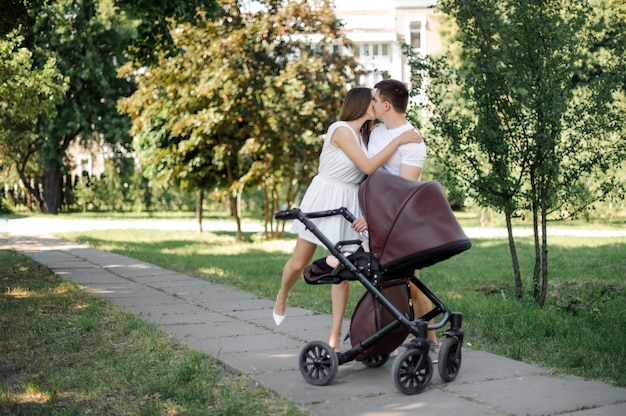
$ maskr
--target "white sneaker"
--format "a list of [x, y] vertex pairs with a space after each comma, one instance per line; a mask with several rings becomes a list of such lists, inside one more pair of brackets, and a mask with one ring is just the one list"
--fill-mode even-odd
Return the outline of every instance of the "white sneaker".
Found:
[[439, 355], [440, 346], [439, 342], [435, 343], [431, 341], [430, 340], [429, 357], [430, 357], [433, 364], [437, 364]]

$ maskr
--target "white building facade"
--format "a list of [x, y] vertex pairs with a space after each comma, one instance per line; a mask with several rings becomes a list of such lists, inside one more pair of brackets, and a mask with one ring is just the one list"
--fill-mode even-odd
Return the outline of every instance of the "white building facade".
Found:
[[373, 0], [335, 0], [336, 16], [343, 21], [345, 33], [354, 46], [354, 53], [361, 65], [367, 70], [372, 72], [358, 80], [361, 85], [372, 86], [383, 78], [383, 73], [388, 73], [391, 78], [398, 79], [410, 84], [410, 73], [400, 46], [403, 43], [410, 44], [415, 52], [425, 55], [436, 54], [441, 48], [441, 39], [438, 33], [438, 24], [433, 7], [438, 1], [426, 0], [393, 0], [389, 1]]

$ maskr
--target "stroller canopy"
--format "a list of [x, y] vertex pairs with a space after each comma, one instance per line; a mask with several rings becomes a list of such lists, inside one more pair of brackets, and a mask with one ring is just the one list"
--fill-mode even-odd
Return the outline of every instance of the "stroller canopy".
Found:
[[359, 201], [363, 214], [368, 222], [371, 253], [380, 261], [383, 271], [391, 272], [395, 271], [402, 272], [429, 266], [470, 248], [471, 244], [452, 211], [440, 184], [434, 181], [424, 182], [416, 182], [393, 175], [383, 170], [379, 170], [367, 178], [359, 187]]

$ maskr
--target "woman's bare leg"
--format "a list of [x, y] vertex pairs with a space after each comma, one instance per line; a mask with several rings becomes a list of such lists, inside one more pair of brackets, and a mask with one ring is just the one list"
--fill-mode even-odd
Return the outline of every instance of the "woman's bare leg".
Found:
[[282, 276], [280, 289], [277, 296], [274, 311], [275, 315], [286, 316], [286, 304], [288, 296], [290, 290], [302, 275], [304, 269], [311, 261], [314, 255], [317, 246], [313, 243], [309, 242], [298, 237], [296, 243], [293, 255], [289, 259], [284, 266]]
[[[410, 287], [412, 302], [414, 306], [415, 312], [416, 317], [418, 318], [424, 315], [432, 310], [433, 306], [431, 300], [420, 290], [411, 282]], [[438, 341], [435, 330], [428, 330], [427, 339], [436, 344]], [[416, 269], [414, 275], [419, 278], [419, 271]], [[430, 325], [434, 324], [434, 319], [428, 321], [429, 326]]]
[[350, 288], [349, 281], [344, 281], [339, 284], [333, 284], [332, 289], [332, 324], [329, 345], [336, 351], [340, 351], [341, 347], [342, 325], [349, 296]]

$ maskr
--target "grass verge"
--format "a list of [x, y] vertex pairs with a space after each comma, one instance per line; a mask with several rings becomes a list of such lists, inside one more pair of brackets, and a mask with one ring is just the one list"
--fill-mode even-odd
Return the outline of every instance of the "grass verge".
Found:
[[[474, 239], [472, 250], [421, 271], [421, 278], [452, 309], [464, 313], [465, 340], [468, 347], [487, 351], [562, 372], [626, 387], [626, 334], [623, 317], [626, 313], [626, 238], [592, 238], [550, 237], [550, 290], [546, 305], [540, 309], [531, 299], [532, 285], [531, 276], [534, 259], [534, 249], [530, 238], [517, 238], [525, 290], [523, 300], [514, 299], [513, 276], [506, 238]], [[232, 232], [211, 233], [155, 231], [111, 230], [62, 235], [61, 237], [119, 253], [200, 278], [232, 286], [269, 299], [274, 298], [279, 286], [282, 267], [292, 252], [294, 240], [236, 242]], [[302, 307], [322, 313], [330, 313], [330, 285], [310, 286], [300, 282], [291, 291], [288, 305]], [[347, 312], [349, 316], [364, 290], [355, 281]], [[319, 249], [319, 258], [326, 253]]]
[[81, 290], [74, 284], [58, 279], [47, 269], [22, 256], [9, 251], [0, 251], [0, 414], [23, 415], [84, 415], [89, 414], [112, 415], [285, 415], [302, 416], [310, 414], [242, 376], [228, 371], [212, 358], [191, 349], [150, 325]]

